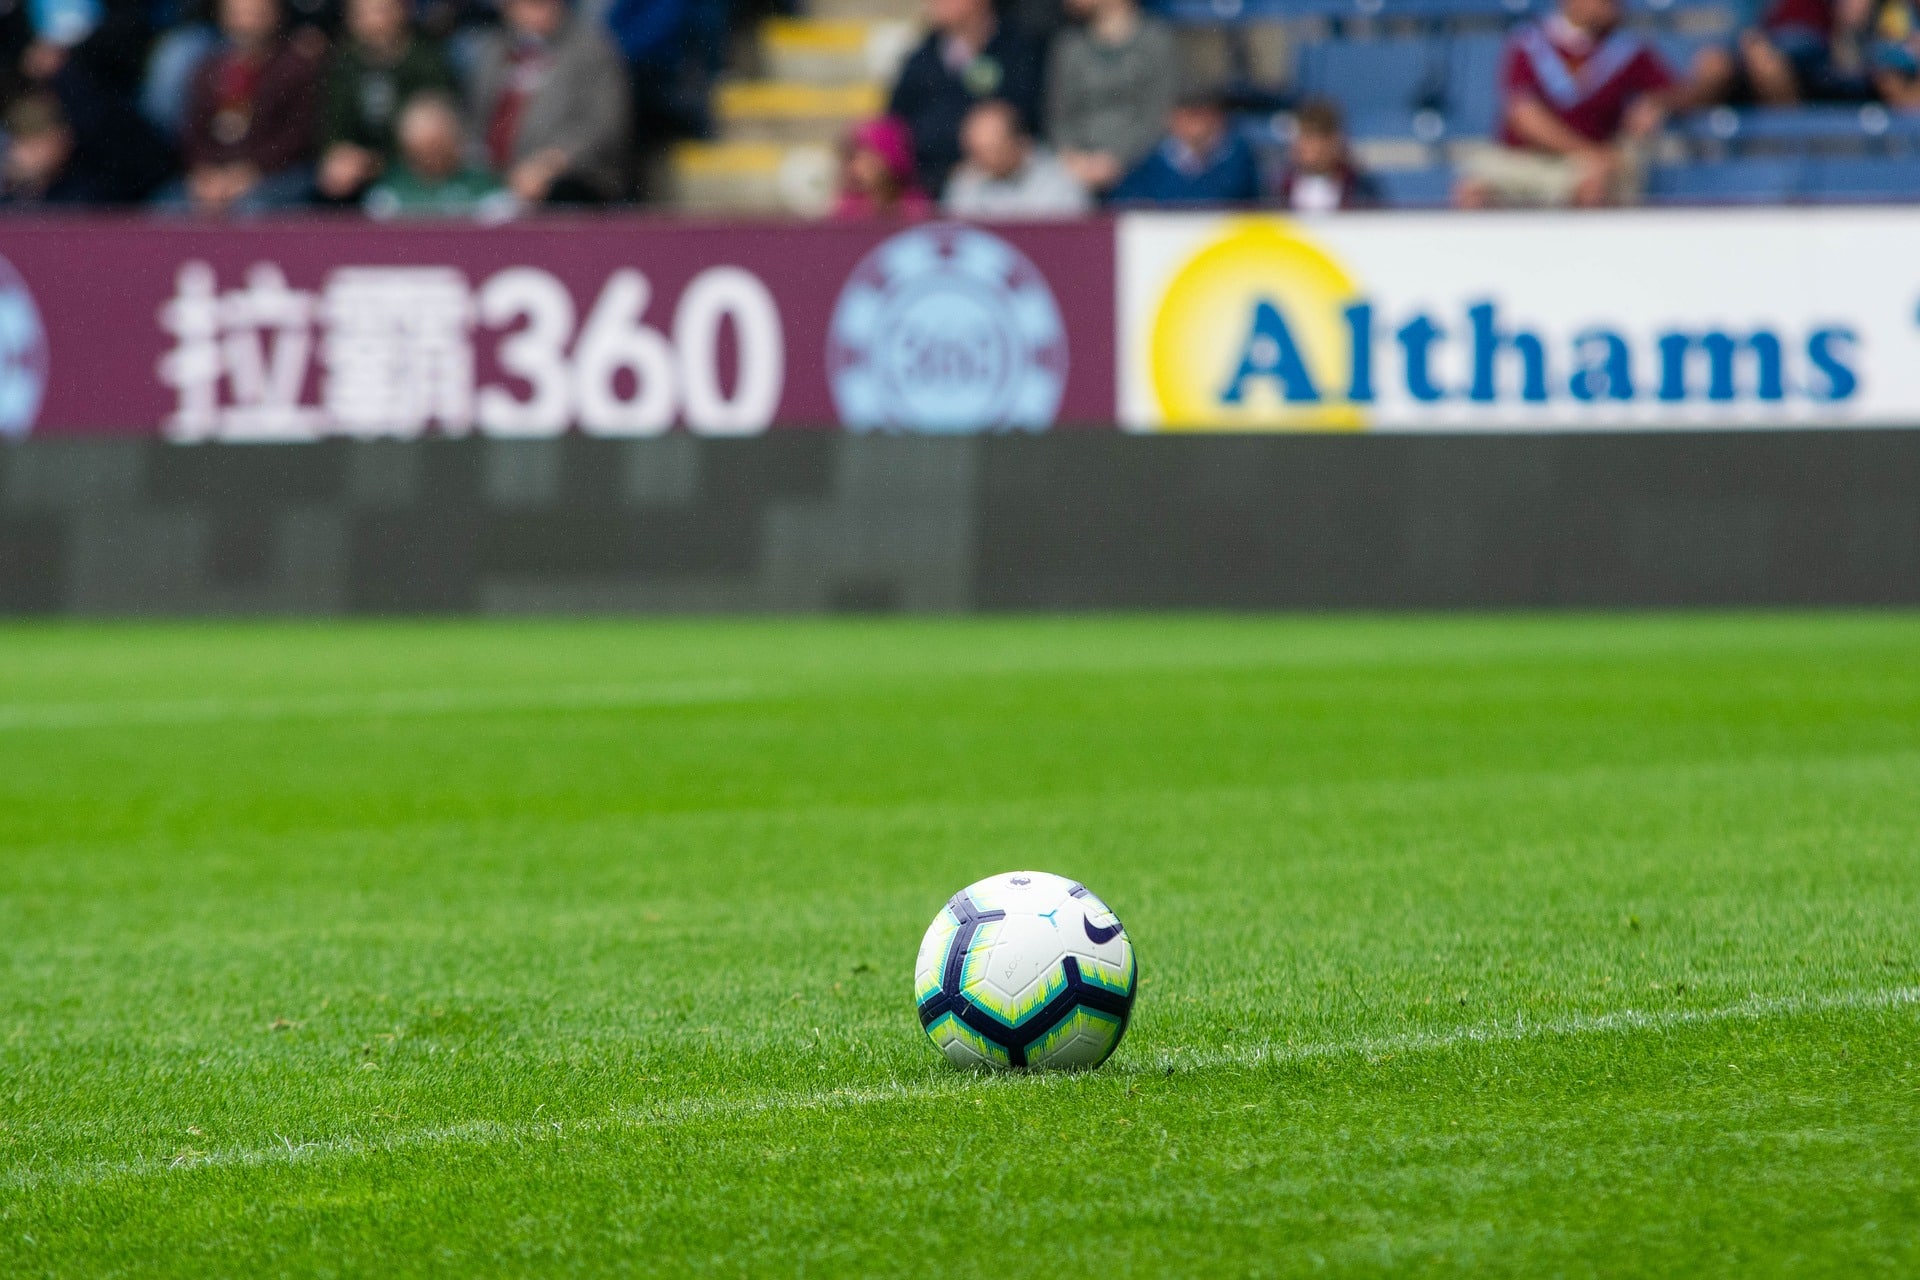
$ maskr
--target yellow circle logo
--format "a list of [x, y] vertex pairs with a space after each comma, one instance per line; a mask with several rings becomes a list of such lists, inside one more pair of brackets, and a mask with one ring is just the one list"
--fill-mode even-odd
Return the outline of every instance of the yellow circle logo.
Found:
[[1184, 264], [1167, 287], [1152, 325], [1149, 350], [1153, 388], [1165, 430], [1356, 430], [1366, 426], [1366, 405], [1353, 402], [1356, 334], [1349, 310], [1363, 301], [1359, 287], [1334, 260], [1281, 219], [1242, 222]]

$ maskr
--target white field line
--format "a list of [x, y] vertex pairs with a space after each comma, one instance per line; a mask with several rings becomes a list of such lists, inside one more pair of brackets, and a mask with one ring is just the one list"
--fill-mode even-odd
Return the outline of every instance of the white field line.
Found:
[[[184, 1153], [169, 1159], [146, 1159], [51, 1170], [17, 1169], [0, 1184], [21, 1191], [43, 1186], [96, 1184], [196, 1168], [283, 1166], [340, 1156], [390, 1153], [445, 1144], [520, 1145], [561, 1137], [666, 1128], [710, 1118], [740, 1118], [803, 1110], [837, 1110], [976, 1094], [982, 1087], [1054, 1087], [1097, 1078], [1062, 1074], [986, 1077], [957, 1074], [863, 1088], [774, 1092], [735, 1098], [694, 1098], [622, 1108], [605, 1116], [510, 1123], [478, 1120], [367, 1137], [341, 1136], [297, 1143], [283, 1136], [266, 1148]], [[1222, 1067], [1253, 1067], [1346, 1056], [1375, 1057], [1441, 1051], [1468, 1045], [1503, 1044], [1560, 1037], [1653, 1033], [1728, 1022], [1761, 1021], [1830, 1012], [1904, 1009], [1920, 1006], [1920, 986], [1814, 996], [1754, 997], [1719, 1008], [1654, 1012], [1631, 1010], [1532, 1022], [1523, 1020], [1448, 1031], [1320, 1042], [1247, 1045], [1229, 1049], [1164, 1052], [1106, 1073], [1132, 1078]]]
[[763, 692], [745, 680], [698, 680], [616, 685], [574, 685], [543, 688], [453, 688], [398, 690], [360, 694], [326, 694], [247, 698], [218, 697], [195, 699], [0, 705], [0, 731], [80, 729], [129, 726], [278, 721], [304, 719], [407, 717], [502, 711], [588, 710], [674, 706], [741, 701]]

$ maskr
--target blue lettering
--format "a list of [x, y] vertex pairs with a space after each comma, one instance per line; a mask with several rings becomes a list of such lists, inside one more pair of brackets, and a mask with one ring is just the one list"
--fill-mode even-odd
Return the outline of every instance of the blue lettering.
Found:
[[1398, 330], [1396, 335], [1405, 352], [1406, 384], [1409, 395], [1419, 401], [1431, 403], [1443, 399], [1446, 393], [1434, 384], [1430, 365], [1431, 347], [1445, 336], [1445, 331], [1425, 315], [1419, 315]]
[[1695, 337], [1677, 332], [1662, 335], [1657, 342], [1661, 353], [1661, 382], [1658, 397], [1664, 401], [1681, 401], [1688, 397], [1687, 371], [1688, 355], [1696, 346], [1706, 354], [1708, 362], [1707, 400], [1715, 402], [1731, 402], [1737, 395], [1736, 358], [1743, 345], [1753, 351], [1756, 367], [1755, 396], [1762, 401], [1778, 401], [1784, 398], [1782, 346], [1777, 335], [1763, 329], [1742, 340], [1724, 332], [1710, 331]]
[[1260, 299], [1256, 305], [1252, 327], [1242, 349], [1237, 370], [1221, 395], [1223, 403], [1238, 405], [1244, 400], [1246, 382], [1250, 378], [1274, 378], [1279, 385], [1283, 398], [1289, 403], [1317, 403], [1321, 398], [1280, 311], [1270, 300]]
[[1569, 382], [1569, 392], [1577, 401], [1590, 402], [1601, 399], [1631, 400], [1635, 394], [1631, 368], [1631, 352], [1625, 339], [1615, 332], [1597, 328], [1584, 331], [1574, 339], [1575, 370]]
[[1348, 327], [1351, 364], [1348, 393], [1348, 402], [1357, 404], [1372, 403], [1375, 398], [1372, 371], [1373, 309], [1370, 303], [1358, 303], [1347, 308], [1344, 313]]
[[1817, 330], [1809, 337], [1807, 351], [1810, 362], [1827, 381], [1826, 389], [1810, 387], [1809, 394], [1815, 399], [1832, 402], [1850, 399], [1858, 390], [1858, 378], [1848, 361], [1858, 340], [1856, 333], [1851, 328], [1835, 327]]
[[1473, 372], [1469, 398], [1477, 402], [1492, 402], [1497, 398], [1496, 359], [1502, 347], [1511, 347], [1521, 358], [1523, 365], [1522, 399], [1529, 402], [1544, 402], [1547, 398], [1546, 361], [1543, 343], [1536, 334], [1523, 330], [1508, 334], [1497, 328], [1495, 307], [1490, 301], [1470, 306], [1468, 312], [1473, 334]]

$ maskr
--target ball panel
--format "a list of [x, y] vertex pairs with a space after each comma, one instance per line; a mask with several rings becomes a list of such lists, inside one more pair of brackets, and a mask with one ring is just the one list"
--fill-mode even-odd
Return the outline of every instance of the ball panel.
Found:
[[1044, 1036], [1027, 1047], [1026, 1056], [1030, 1066], [1064, 1069], [1085, 1069], [1103, 1063], [1118, 1044], [1125, 1025], [1122, 1018], [1082, 1006], [1077, 1008]]
[[1009, 1067], [1011, 1060], [1008, 1050], [986, 1039], [949, 1012], [926, 1027], [928, 1036], [955, 1065], [963, 1067]]
[[959, 922], [950, 908], [943, 908], [925, 934], [917, 957], [915, 973], [916, 1004], [922, 1003], [940, 991], [949, 949], [959, 928]]

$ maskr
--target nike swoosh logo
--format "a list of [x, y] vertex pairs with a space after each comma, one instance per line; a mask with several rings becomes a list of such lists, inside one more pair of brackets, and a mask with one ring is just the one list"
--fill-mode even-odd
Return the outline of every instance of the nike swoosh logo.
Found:
[[1099, 928], [1093, 925], [1090, 919], [1083, 917], [1083, 923], [1086, 935], [1091, 943], [1098, 945], [1102, 945], [1112, 940], [1122, 932], [1122, 927], [1117, 921], [1113, 926], [1105, 928]]

